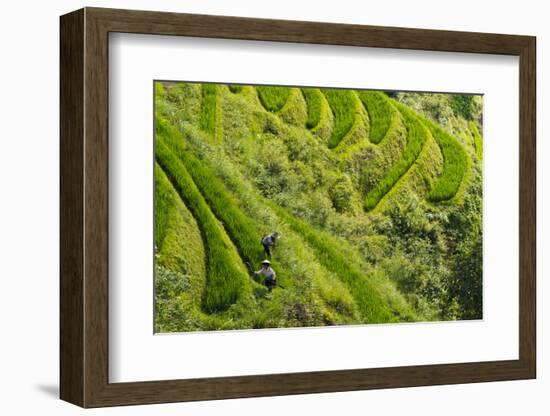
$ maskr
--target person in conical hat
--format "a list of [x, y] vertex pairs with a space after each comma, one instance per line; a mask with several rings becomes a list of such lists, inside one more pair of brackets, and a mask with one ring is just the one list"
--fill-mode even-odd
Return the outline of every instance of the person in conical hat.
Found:
[[275, 271], [271, 268], [271, 263], [267, 258], [261, 262], [262, 266], [260, 270], [254, 272], [254, 276], [262, 276], [264, 279], [264, 283], [270, 293], [277, 284], [276, 275]]

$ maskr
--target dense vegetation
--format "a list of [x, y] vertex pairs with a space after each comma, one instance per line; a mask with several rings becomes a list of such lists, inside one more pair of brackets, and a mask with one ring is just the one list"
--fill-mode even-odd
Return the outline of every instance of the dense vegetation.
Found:
[[[482, 269], [481, 168], [482, 151], [480, 97], [437, 94], [391, 93], [330, 89], [179, 83], [155, 83], [155, 264], [155, 330], [162, 332], [244, 328], [259, 328], [460, 319], [481, 318]], [[277, 229], [283, 236], [271, 259], [280, 285], [269, 295], [259, 278], [247, 274], [247, 262], [257, 269], [264, 256], [260, 238]]]

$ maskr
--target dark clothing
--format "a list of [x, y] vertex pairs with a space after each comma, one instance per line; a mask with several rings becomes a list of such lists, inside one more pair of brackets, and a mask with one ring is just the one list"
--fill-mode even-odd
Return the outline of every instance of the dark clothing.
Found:
[[277, 239], [276, 235], [271, 234], [263, 237], [261, 242], [264, 248], [264, 251], [267, 257], [271, 257], [270, 247], [275, 247]]
[[270, 292], [276, 285], [276, 274], [272, 268], [270, 267], [266, 267], [268, 268], [263, 268], [255, 273], [256, 277], [260, 275], [265, 277], [264, 283]]
[[270, 250], [270, 246], [269, 245], [262, 242], [263, 248], [264, 246], [264, 251], [267, 257], [270, 258], [271, 256]]
[[276, 282], [275, 278], [269, 278], [269, 277], [265, 279], [265, 284], [269, 291], [270, 293], [275, 286], [276, 286]]

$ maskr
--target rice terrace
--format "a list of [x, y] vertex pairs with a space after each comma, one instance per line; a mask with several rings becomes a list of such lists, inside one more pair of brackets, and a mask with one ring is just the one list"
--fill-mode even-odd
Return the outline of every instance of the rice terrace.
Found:
[[155, 113], [155, 332], [174, 332], [461, 320], [482, 319], [482, 99], [480, 95], [222, 84], [156, 81], [154, 85]]

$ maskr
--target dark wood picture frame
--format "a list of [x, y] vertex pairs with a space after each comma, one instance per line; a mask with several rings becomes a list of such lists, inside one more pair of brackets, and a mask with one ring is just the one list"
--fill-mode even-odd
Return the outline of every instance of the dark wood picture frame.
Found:
[[[369, 389], [527, 379], [536, 378], [536, 278], [535, 273], [536, 257], [536, 38], [523, 36], [336, 24], [92, 8], [85, 8], [63, 16], [60, 20], [60, 114], [61, 143], [60, 166], [60, 395], [62, 399], [83, 407], [90, 407], [345, 391]], [[520, 121], [519, 136], [520, 177], [519, 194], [519, 359], [515, 360], [281, 374], [123, 383], [108, 383], [108, 123], [108, 36], [110, 32], [288, 42], [509, 55], [519, 56], [520, 75], [519, 108]]]

